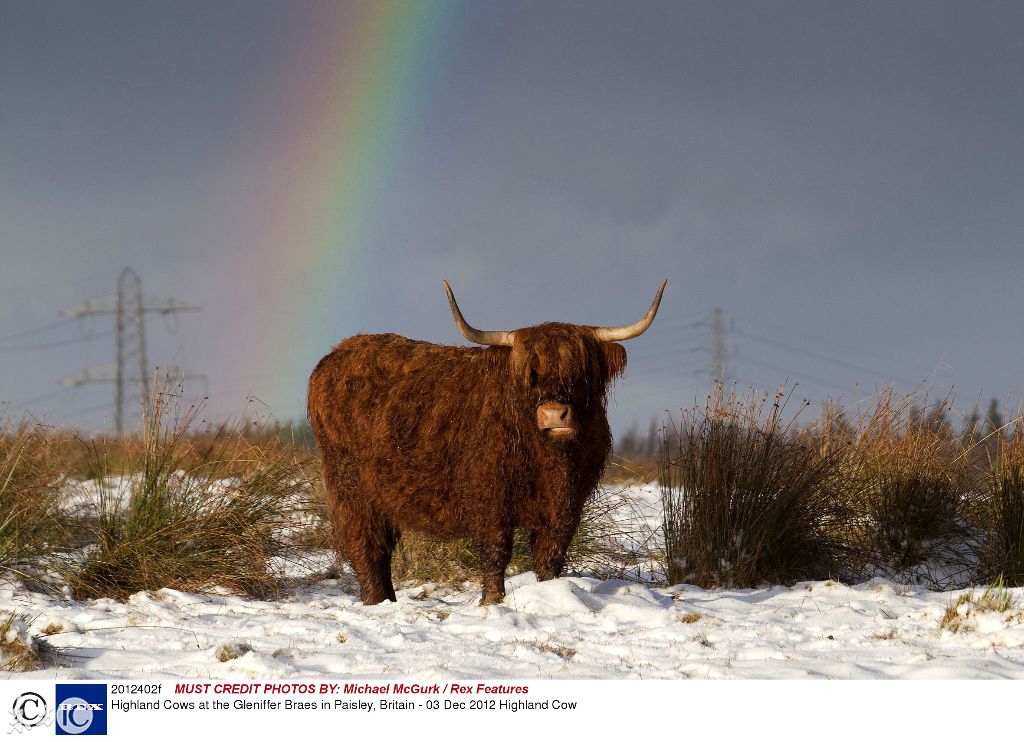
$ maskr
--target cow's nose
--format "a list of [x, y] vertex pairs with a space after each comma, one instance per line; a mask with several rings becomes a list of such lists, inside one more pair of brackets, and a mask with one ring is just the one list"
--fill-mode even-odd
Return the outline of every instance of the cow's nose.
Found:
[[555, 437], [570, 437], [575, 435], [577, 428], [572, 409], [569, 405], [553, 402], [547, 402], [538, 406], [536, 412], [536, 419], [538, 428]]

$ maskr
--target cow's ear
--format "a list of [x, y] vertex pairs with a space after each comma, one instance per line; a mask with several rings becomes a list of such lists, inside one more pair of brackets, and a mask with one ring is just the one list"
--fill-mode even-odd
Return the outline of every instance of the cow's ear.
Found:
[[626, 353], [625, 349], [621, 344], [612, 342], [601, 343], [603, 363], [603, 367], [605, 378], [610, 379], [621, 375], [624, 373], [626, 365]]

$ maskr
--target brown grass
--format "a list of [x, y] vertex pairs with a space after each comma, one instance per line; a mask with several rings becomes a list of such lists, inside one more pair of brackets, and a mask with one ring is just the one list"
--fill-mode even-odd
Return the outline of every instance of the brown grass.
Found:
[[991, 533], [984, 550], [982, 572], [986, 579], [1001, 579], [1011, 586], [1024, 586], [1024, 428], [1019, 423], [1008, 437], [996, 435], [990, 447], [990, 455], [986, 465], [983, 490], [982, 518]]
[[[896, 579], [930, 581], [937, 588], [1003, 580], [1008, 585], [1024, 585], [1024, 429], [1013, 426], [986, 434], [959, 435], [944, 421], [953, 411], [949, 398], [931, 402], [885, 389], [855, 410], [827, 404], [819, 420], [802, 427], [783, 414], [786, 398], [741, 397], [721, 389], [706, 405], [686, 412], [670, 439], [659, 473], [671, 496], [666, 502], [666, 544], [650, 531], [637, 502], [629, 502], [627, 485], [649, 481], [651, 471], [646, 461], [613, 459], [604, 486], [588, 501], [568, 558], [567, 571], [605, 578], [649, 579], [652, 564], [667, 562], [669, 582], [696, 581], [706, 585], [754, 584], [839, 575], [849, 581], [880, 574]], [[286, 586], [274, 565], [312, 548], [331, 548], [316, 455], [247, 420], [214, 428], [200, 424], [197, 408], [179, 408], [172, 394], [162, 396], [142, 433], [125, 438], [80, 438], [71, 433], [27, 424], [0, 429], [0, 576], [23, 579], [55, 563], [78, 597], [124, 597], [138, 590], [223, 588], [262, 596]], [[406, 532], [395, 554], [394, 575], [400, 585], [431, 583], [458, 587], [479, 577], [479, 560], [469, 541], [440, 541]], [[116, 484], [89, 519], [67, 510], [63, 499], [82, 477], [101, 478]], [[510, 574], [533, 569], [527, 535], [518, 533]], [[54, 562], [54, 555], [78, 549], [92, 542], [83, 559]]]
[[959, 435], [949, 421], [954, 409], [950, 396], [931, 402], [921, 393], [899, 395], [887, 388], [852, 411], [827, 403], [819, 420], [803, 427], [780, 416], [786, 398], [780, 393], [769, 407], [767, 397], [743, 399], [719, 386], [704, 406], [684, 411], [673, 445], [666, 447], [661, 474], [665, 490], [666, 569], [670, 583], [689, 579], [703, 585], [752, 585], [764, 581], [787, 581], [835, 574], [852, 581], [879, 575], [945, 589], [1002, 576], [1010, 585], [1024, 584], [1024, 432]]
[[[478, 580], [481, 567], [477, 552], [469, 539], [439, 540], [413, 532], [405, 532], [402, 536], [393, 555], [392, 572], [395, 584], [407, 587], [428, 582], [450, 587], [459, 587], [466, 582]], [[513, 548], [513, 557], [508, 569], [510, 575], [518, 574], [532, 569], [527, 533], [520, 530], [516, 532]]]
[[856, 579], [880, 574], [897, 580], [923, 579], [940, 588], [969, 582], [977, 563], [978, 535], [972, 526], [978, 480], [971, 453], [978, 441], [958, 437], [945, 422], [953, 405], [948, 397], [931, 404], [913, 395], [897, 395], [890, 388], [879, 393], [847, 425], [835, 426], [836, 412], [828, 407], [815, 433], [823, 449], [837, 452], [838, 496], [848, 507], [849, 520], [844, 528], [849, 549], [845, 577]]
[[67, 527], [69, 523], [61, 515], [60, 505], [68, 475], [48, 431], [40, 426], [25, 423], [17, 426], [0, 424], [0, 577], [25, 578], [29, 560], [47, 555], [68, 539]]
[[628, 456], [612, 453], [604, 473], [604, 484], [610, 486], [625, 486], [637, 484], [644, 484], [656, 480], [658, 476], [660, 464], [657, 456], [628, 455]]
[[31, 637], [28, 633], [27, 625], [30, 621], [26, 615], [10, 613], [0, 619], [0, 671], [19, 672], [38, 670], [44, 665], [45, 657], [49, 652], [47, 645], [40, 639]]
[[785, 417], [786, 395], [781, 391], [771, 399], [753, 395], [743, 398], [719, 384], [704, 405], [682, 412], [676, 447], [665, 446], [662, 470], [666, 570], [669, 583], [691, 582], [706, 587], [752, 587], [765, 582], [783, 582], [834, 577], [842, 554], [842, 506], [835, 496], [836, 455], [823, 451], [796, 426], [796, 414]]
[[972, 591], [960, 596], [948, 606], [939, 622], [940, 629], [945, 629], [953, 633], [964, 633], [974, 630], [976, 623], [975, 617], [979, 614], [992, 612], [1005, 613], [1010, 612], [1016, 607], [1017, 603], [1011, 592], [1007, 589], [1003, 579], [999, 578], [994, 582], [979, 596]]
[[[121, 487], [100, 497], [99, 515], [92, 529], [93, 547], [82, 562], [67, 562], [63, 575], [78, 597], [113, 597], [122, 599], [135, 592], [166, 587], [183, 590], [203, 590], [217, 587], [248, 594], [265, 595], [279, 588], [279, 577], [273, 565], [275, 558], [298, 558], [297, 533], [302, 530], [298, 517], [304, 504], [296, 493], [308, 492], [312, 463], [308, 457], [279, 444], [253, 446], [245, 439], [243, 426], [224, 426], [200, 439], [188, 437], [198, 414], [198, 407], [179, 409], [174, 400], [157, 393], [138, 449], [126, 447], [129, 457], [114, 479]], [[101, 478], [112, 476], [102, 461], [96, 471]]]

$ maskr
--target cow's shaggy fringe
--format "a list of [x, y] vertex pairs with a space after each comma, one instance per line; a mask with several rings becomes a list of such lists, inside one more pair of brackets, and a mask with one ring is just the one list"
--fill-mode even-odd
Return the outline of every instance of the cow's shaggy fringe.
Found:
[[822, 579], [836, 575], [844, 551], [840, 536], [843, 519], [842, 504], [835, 499], [836, 456], [822, 453], [810, 438], [798, 431], [794, 417], [783, 418], [787, 399], [781, 391], [773, 397], [741, 396], [719, 383], [704, 405], [682, 412], [675, 447], [664, 446], [661, 479], [663, 492], [666, 571], [669, 584], [688, 582], [704, 586], [752, 587], [765, 582], [789, 582], [806, 579]]
[[206, 436], [200, 445], [187, 436], [200, 410], [194, 405], [183, 410], [172, 396], [158, 391], [145, 422], [139, 461], [129, 458], [126, 471], [110, 472], [99, 462], [100, 482], [116, 483], [102, 492], [89, 548], [83, 560], [65, 562], [64, 577], [79, 598], [106, 596], [122, 599], [139, 590], [166, 588], [198, 590], [217, 588], [261, 596], [275, 591], [281, 579], [274, 560], [296, 556], [300, 540], [294, 537], [303, 524], [297, 516], [308, 488], [308, 462], [294, 448], [247, 445], [243, 439], [245, 425], [226, 425]]

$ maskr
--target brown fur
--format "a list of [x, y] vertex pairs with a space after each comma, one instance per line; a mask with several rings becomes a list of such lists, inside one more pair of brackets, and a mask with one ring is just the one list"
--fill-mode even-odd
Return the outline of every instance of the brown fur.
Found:
[[[551, 323], [516, 331], [513, 347], [452, 347], [411, 340], [394, 334], [352, 336], [335, 347], [315, 368], [309, 382], [308, 415], [321, 451], [336, 550], [353, 564], [365, 605], [396, 599], [390, 569], [392, 552], [404, 529], [442, 538], [470, 537], [478, 548], [483, 564], [483, 603], [500, 602], [504, 596], [504, 575], [511, 556], [514, 528], [529, 529], [536, 572], [541, 581], [558, 577], [564, 566], [566, 551], [578, 525], [584, 503], [596, 487], [612, 445], [605, 407], [609, 380], [625, 371], [626, 356], [622, 345], [597, 341], [589, 327]], [[579, 429], [573, 440], [554, 440], [536, 426], [535, 409], [546, 400], [570, 404]]]

